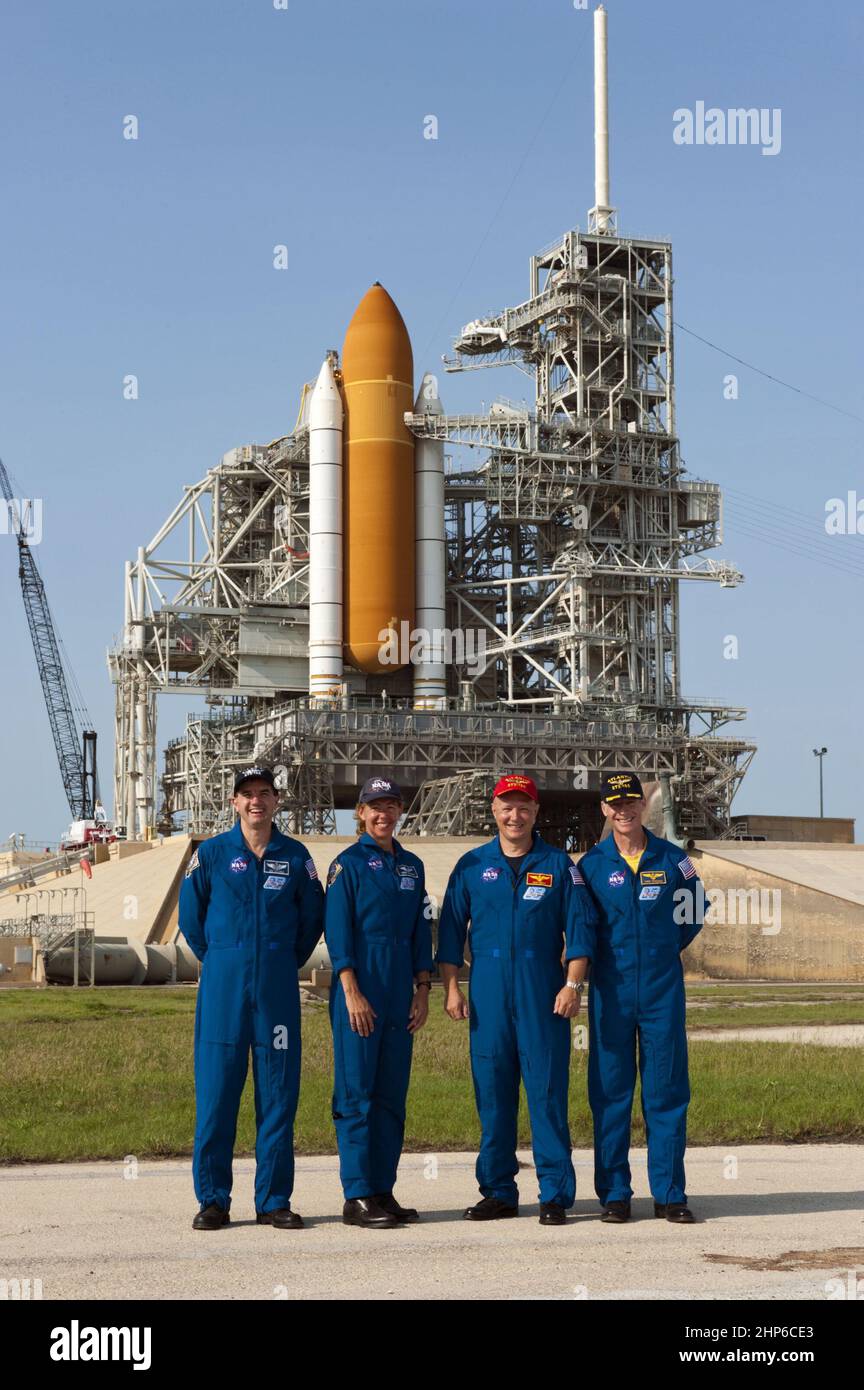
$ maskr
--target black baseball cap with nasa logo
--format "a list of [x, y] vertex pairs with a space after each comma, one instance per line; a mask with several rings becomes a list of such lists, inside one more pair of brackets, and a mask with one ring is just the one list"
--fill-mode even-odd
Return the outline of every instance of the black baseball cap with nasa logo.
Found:
[[365, 781], [360, 793], [359, 802], [367, 804], [379, 799], [392, 798], [404, 804], [404, 797], [398, 785], [390, 779], [382, 776], [374, 776]]
[[602, 776], [600, 792], [601, 800], [611, 805], [626, 799], [640, 799], [645, 795], [639, 778], [634, 774], [628, 773], [613, 773]]
[[276, 786], [273, 771], [269, 768], [258, 765], [253, 765], [238, 771], [235, 776], [233, 792], [235, 796], [245, 782], [255, 779], [260, 779], [266, 782], [275, 792]]

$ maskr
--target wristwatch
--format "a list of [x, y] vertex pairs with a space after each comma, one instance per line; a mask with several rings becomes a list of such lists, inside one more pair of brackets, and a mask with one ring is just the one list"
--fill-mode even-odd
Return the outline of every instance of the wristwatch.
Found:
[[424, 980], [415, 981], [415, 987], [418, 988], [425, 987], [431, 990], [431, 980], [426, 979]]
[[584, 980], [576, 982], [568, 980], [564, 982], [567, 987], [575, 991], [580, 995], [584, 992], [585, 986]]

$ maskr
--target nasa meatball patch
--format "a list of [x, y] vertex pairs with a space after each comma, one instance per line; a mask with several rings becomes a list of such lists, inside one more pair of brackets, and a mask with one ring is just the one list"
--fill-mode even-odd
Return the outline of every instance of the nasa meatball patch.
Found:
[[623, 871], [613, 871], [609, 876], [608, 881], [609, 887], [616, 887], [621, 886], [626, 882], [626, 877]]
[[248, 867], [248, 861], [242, 856], [237, 856], [230, 862], [230, 870], [235, 873], [245, 872]]
[[496, 867], [487, 867], [483, 872], [481, 876], [482, 881], [488, 883], [497, 881], [500, 874], [500, 869]]

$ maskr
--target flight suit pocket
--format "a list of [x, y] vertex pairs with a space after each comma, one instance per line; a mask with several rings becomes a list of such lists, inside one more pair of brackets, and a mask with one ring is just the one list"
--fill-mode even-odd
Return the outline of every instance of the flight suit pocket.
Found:
[[230, 1044], [238, 1042], [241, 1034], [243, 1009], [242, 1002], [243, 985], [240, 952], [237, 948], [211, 946], [205, 958], [199, 988], [198, 1006], [200, 1013], [199, 1035], [203, 1042]]

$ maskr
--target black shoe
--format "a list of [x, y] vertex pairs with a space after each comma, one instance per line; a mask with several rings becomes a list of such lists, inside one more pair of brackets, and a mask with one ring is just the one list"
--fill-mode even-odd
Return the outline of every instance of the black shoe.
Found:
[[562, 1204], [554, 1202], [540, 1203], [540, 1213], [539, 1220], [540, 1224], [549, 1225], [561, 1225], [566, 1223], [566, 1211]]
[[373, 1199], [383, 1211], [395, 1217], [400, 1223], [413, 1223], [419, 1221], [419, 1214], [417, 1209], [402, 1207], [392, 1193], [375, 1194]]
[[693, 1224], [695, 1220], [693, 1213], [685, 1203], [676, 1203], [662, 1204], [654, 1202], [654, 1214], [656, 1218], [664, 1218], [669, 1221], [678, 1224]]
[[346, 1200], [343, 1209], [343, 1223], [375, 1229], [391, 1229], [397, 1227], [399, 1223], [394, 1215], [382, 1208], [374, 1197], [369, 1197]]
[[211, 1204], [206, 1207], [200, 1209], [193, 1219], [192, 1228], [196, 1230], [214, 1230], [230, 1223], [229, 1211], [216, 1204]]
[[256, 1224], [269, 1224], [280, 1229], [299, 1229], [304, 1227], [304, 1223], [300, 1215], [288, 1206], [267, 1212], [256, 1212]]
[[464, 1213], [464, 1219], [480, 1221], [514, 1217], [518, 1216], [518, 1205], [510, 1205], [494, 1197], [487, 1197], [466, 1209]]
[[631, 1206], [630, 1201], [616, 1200], [605, 1204], [601, 1221], [612, 1224], [622, 1224], [629, 1220], [631, 1215]]

